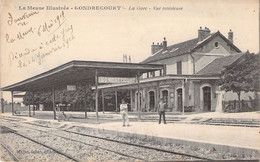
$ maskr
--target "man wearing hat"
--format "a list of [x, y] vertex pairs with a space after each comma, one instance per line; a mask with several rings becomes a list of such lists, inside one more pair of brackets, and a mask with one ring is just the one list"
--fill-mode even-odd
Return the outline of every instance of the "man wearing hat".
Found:
[[163, 115], [164, 124], [166, 124], [165, 115], [166, 104], [163, 99], [164, 98], [161, 98], [159, 103], [158, 106], [159, 120], [159, 125], [161, 122], [161, 118]]

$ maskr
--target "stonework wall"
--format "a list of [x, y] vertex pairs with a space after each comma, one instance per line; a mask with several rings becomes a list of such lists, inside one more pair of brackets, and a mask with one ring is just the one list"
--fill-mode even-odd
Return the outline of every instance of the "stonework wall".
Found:
[[194, 103], [195, 111], [198, 111], [199, 112], [203, 110], [202, 106], [201, 108], [200, 105], [200, 82], [196, 81], [193, 81], [194, 85], [194, 101], [195, 99]]
[[214, 81], [195, 81], [193, 82], [194, 86], [194, 92], [193, 90], [194, 101], [195, 111], [202, 112], [200, 111], [204, 111], [204, 107], [203, 92], [203, 87], [205, 87], [207, 86], [211, 88], [211, 111], [215, 111], [216, 110], [217, 102], [217, 96], [216, 92], [218, 89], [218, 87]]

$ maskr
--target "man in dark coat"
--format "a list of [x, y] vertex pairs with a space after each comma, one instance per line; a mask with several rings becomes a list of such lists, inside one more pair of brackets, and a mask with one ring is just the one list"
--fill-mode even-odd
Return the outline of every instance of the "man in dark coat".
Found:
[[165, 125], [166, 123], [165, 117], [166, 103], [165, 104], [163, 99], [160, 99], [160, 101], [158, 105], [159, 120], [159, 125], [161, 122], [161, 117], [163, 117], [164, 123]]

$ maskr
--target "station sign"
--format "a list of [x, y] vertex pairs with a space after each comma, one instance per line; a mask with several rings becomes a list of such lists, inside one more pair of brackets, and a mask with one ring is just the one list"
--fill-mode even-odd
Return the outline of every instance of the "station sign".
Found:
[[136, 78], [129, 78], [115, 77], [98, 77], [98, 83], [127, 83], [136, 82]]
[[76, 85], [67, 85], [67, 91], [76, 91]]
[[14, 98], [22, 98], [27, 96], [31, 96], [29, 95], [13, 95]]

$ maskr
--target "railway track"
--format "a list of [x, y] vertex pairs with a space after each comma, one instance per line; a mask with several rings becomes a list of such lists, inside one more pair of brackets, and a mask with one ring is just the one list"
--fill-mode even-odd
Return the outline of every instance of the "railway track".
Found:
[[[128, 142], [111, 139], [106, 138], [83, 133], [76, 132], [72, 131], [56, 129], [56, 130], [69, 133], [71, 134], [75, 134], [81, 136], [87, 137], [89, 138], [93, 138], [97, 139], [111, 142], [124, 145], [127, 147], [129, 146], [134, 147], [151, 150], [161, 152], [170, 154], [183, 156], [185, 157], [194, 158], [199, 160], [203, 160], [210, 161], [214, 159], [211, 159], [199, 156], [183, 153], [178, 152], [164, 149], [147, 146], [141, 145], [134, 143], [130, 143]], [[99, 149], [100, 149], [112, 152], [118, 154], [122, 156], [127, 156], [125, 157], [133, 158], [138, 160], [147, 161], [147, 160], [130, 155], [124, 154], [124, 153], [113, 150], [95, 145], [80, 141], [62, 136], [48, 132], [50, 131], [45, 131], [29, 127], [27, 128], [32, 129], [47, 133], [47, 134], [51, 134], [58, 137], [68, 140], [72, 141], [91, 146], [96, 147]], [[39, 126], [40, 126], [46, 129], [51, 127], [43, 126], [38, 124], [30, 123], [24, 123], [27, 124], [34, 125], [38, 127]], [[51, 129], [53, 129], [52, 127]]]
[[106, 138], [97, 136], [90, 135], [76, 132], [64, 130], [65, 132], [81, 135], [83, 136], [95, 138], [104, 140], [118, 143], [127, 145], [132, 146], [134, 146], [147, 149], [154, 150], [161, 152], [163, 152], [173, 154], [184, 156], [191, 157], [197, 159], [209, 161], [211, 160], [212, 161], [213, 159], [206, 158], [202, 157], [189, 154], [182, 153], [168, 150], [158, 148], [147, 146], [137, 144], [133, 143], [111, 139]]
[[[66, 130], [62, 130], [62, 131], [70, 133], [79, 135], [93, 138], [109, 141], [118, 143], [127, 145], [132, 146], [134, 146], [147, 149], [154, 150], [167, 153], [179, 155], [190, 157], [202, 160], [210, 161], [214, 160], [212, 159], [203, 157], [189, 154], [182, 153], [174, 151], [167, 150], [153, 147], [141, 145], [133, 143], [111, 139], [98, 136], [94, 136], [94, 135], [87, 134], [71, 131]], [[26, 123], [29, 124], [39, 126], [40, 126], [47, 128], [51, 128], [49, 127], [40, 125], [31, 123]]]
[[[27, 136], [17, 132], [10, 128], [5, 126], [5, 127], [9, 129], [11, 131], [8, 133], [12, 133], [26, 139], [31, 141], [35, 143], [44, 147], [53, 151], [74, 161], [81, 161], [77, 159], [57, 149], [47, 145], [43, 143], [39, 142], [38, 141], [31, 138]], [[1, 142], [1, 144], [10, 154], [15, 160], [16, 161], [20, 161], [18, 157], [9, 149], [8, 148], [8, 147]]]
[[65, 153], [57, 149], [42, 143], [35, 140], [31, 138], [21, 134], [17, 132], [13, 132], [13, 133], [29, 140], [40, 145], [52, 150], [57, 153], [66, 157], [74, 161], [79, 162], [80, 160], [73, 157], [72, 156]]
[[[115, 151], [114, 150], [105, 148], [90, 144], [80, 141], [65, 137], [55, 134], [51, 133], [47, 131], [37, 129], [29, 127], [27, 127], [27, 128], [36, 130], [42, 132], [44, 132], [48, 134], [68, 140], [79, 143], [83, 144], [100, 149], [115, 153], [116, 154], [127, 157], [138, 160], [145, 161], [146, 161], [145, 159], [136, 157], [130, 155]], [[27, 139], [33, 142], [43, 146], [52, 150], [59, 154], [60, 154], [67, 157], [68, 158], [74, 161], [83, 161], [72, 156], [57, 149], [47, 145], [35, 140], [35, 139], [29, 137], [20, 133], [14, 131], [10, 133], [13, 133], [17, 135]], [[10, 129], [12, 128], [6, 127]], [[26, 126], [21, 126], [23, 127], [25, 127]], [[12, 154], [12, 155], [16, 156], [13, 154]], [[22, 125], [18, 125], [20, 126]], [[18, 159], [17, 161], [19, 161]]]
[[20, 161], [18, 157], [9, 149], [8, 148], [7, 146], [2, 143], [0, 143], [3, 148], [10, 154], [8, 155], [12, 155], [11, 156], [14, 161]]

